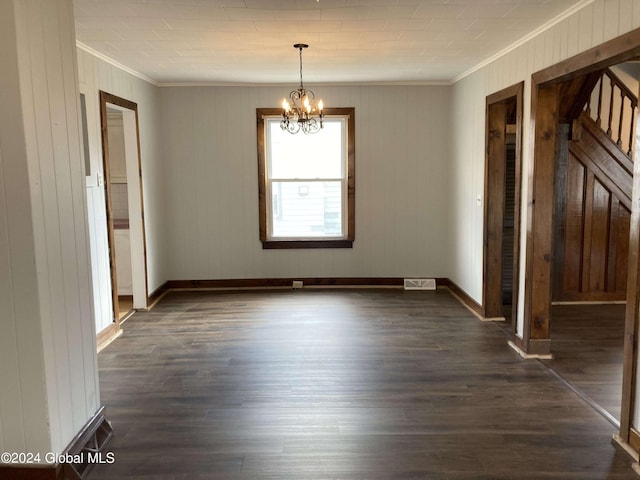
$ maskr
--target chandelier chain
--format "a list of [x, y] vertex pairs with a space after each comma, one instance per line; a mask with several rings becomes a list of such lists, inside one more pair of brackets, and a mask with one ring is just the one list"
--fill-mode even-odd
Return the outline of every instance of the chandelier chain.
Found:
[[299, 63], [300, 83], [300, 89], [303, 90], [304, 90], [303, 79], [303, 72], [302, 67], [303, 69], [302, 62], [302, 54], [303, 48], [301, 45], [299, 48]]

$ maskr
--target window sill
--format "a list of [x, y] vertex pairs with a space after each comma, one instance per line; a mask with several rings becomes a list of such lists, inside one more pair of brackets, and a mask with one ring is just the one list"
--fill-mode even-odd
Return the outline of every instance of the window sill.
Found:
[[262, 245], [263, 249], [304, 249], [335, 248], [352, 248], [353, 244], [353, 240], [339, 239], [341, 240], [290, 240], [284, 241], [262, 240]]

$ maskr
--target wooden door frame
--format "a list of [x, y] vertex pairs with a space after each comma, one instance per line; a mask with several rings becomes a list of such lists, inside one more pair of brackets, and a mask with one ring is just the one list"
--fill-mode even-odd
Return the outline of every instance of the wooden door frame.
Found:
[[140, 141], [138, 108], [136, 103], [100, 90], [99, 95], [100, 105], [101, 137], [106, 210], [107, 222], [107, 231], [112, 295], [113, 313], [114, 317], [111, 325], [98, 334], [98, 345], [104, 344], [119, 335], [121, 329], [119, 314], [114, 232], [109, 154], [107, 112], [107, 104], [112, 104], [135, 113], [135, 129], [137, 145], [137, 167], [139, 181], [142, 230], [144, 273], [146, 305], [149, 305], [146, 248], [146, 235], [142, 181], [142, 172], [140, 148]]
[[[523, 336], [517, 343], [527, 354], [550, 354], [550, 320], [553, 252], [554, 176], [556, 135], [558, 127], [558, 107], [560, 99], [560, 85], [567, 81], [600, 69], [640, 57], [640, 28], [630, 32], [545, 69], [532, 74], [531, 123], [533, 138], [531, 145], [531, 166], [529, 170], [527, 208], [527, 231]], [[635, 389], [637, 342], [640, 296], [638, 279], [640, 266], [640, 175], [638, 162], [634, 162], [634, 170], [632, 207], [630, 227], [629, 255], [625, 322], [622, 402], [620, 425], [620, 439], [629, 444], [635, 401]], [[638, 154], [636, 144], [634, 156]]]
[[[506, 144], [505, 130], [506, 122], [506, 112], [504, 108], [509, 102], [515, 102], [516, 110], [515, 192], [514, 197], [514, 234], [512, 308], [512, 317], [517, 313], [519, 286], [519, 252], [521, 196], [522, 150], [522, 127], [524, 82], [520, 82], [486, 97], [486, 144], [484, 199], [483, 271], [482, 318], [504, 320], [502, 305], [502, 256], [503, 234], [505, 183], [504, 174], [506, 162], [505, 154]], [[513, 321], [514, 333], [517, 324]]]

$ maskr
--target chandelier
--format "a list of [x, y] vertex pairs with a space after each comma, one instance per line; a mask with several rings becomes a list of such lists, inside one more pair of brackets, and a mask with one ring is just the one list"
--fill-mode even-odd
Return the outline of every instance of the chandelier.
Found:
[[298, 89], [291, 91], [289, 95], [289, 101], [284, 98], [282, 102], [283, 114], [283, 118], [280, 123], [281, 128], [292, 134], [296, 134], [301, 131], [305, 134], [316, 133], [323, 128], [323, 103], [320, 99], [316, 105], [315, 100], [315, 95], [313, 91], [304, 88], [302, 74], [302, 53], [303, 49], [308, 48], [308, 44], [295, 44], [293, 47], [299, 50], [300, 60], [300, 84]]

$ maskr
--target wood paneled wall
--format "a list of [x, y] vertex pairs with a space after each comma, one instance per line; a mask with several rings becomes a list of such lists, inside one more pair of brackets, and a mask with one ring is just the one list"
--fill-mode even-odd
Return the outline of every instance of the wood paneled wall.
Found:
[[[569, 142], [566, 136], [569, 130], [566, 125], [561, 131], [566, 135], [558, 143], [561, 147], [557, 158], [556, 221], [555, 233], [553, 298], [557, 301], [605, 301], [624, 300], [626, 296], [626, 287], [629, 235], [630, 207], [630, 184], [631, 176], [627, 174], [629, 185], [621, 187], [598, 167], [600, 157], [606, 160], [607, 152], [596, 143], [587, 140], [590, 136], [587, 129], [582, 129], [582, 139]], [[618, 148], [603, 135], [605, 141], [611, 144], [611, 148]], [[588, 148], [580, 148], [586, 144]]]
[[98, 409], [99, 399], [94, 321], [91, 301], [89, 248], [87, 232], [79, 100], [72, 0], [7, 0], [0, 3], [0, 56], [3, 60], [0, 78], [0, 348], [2, 355], [0, 365], [0, 451], [11, 452], [61, 452]]

